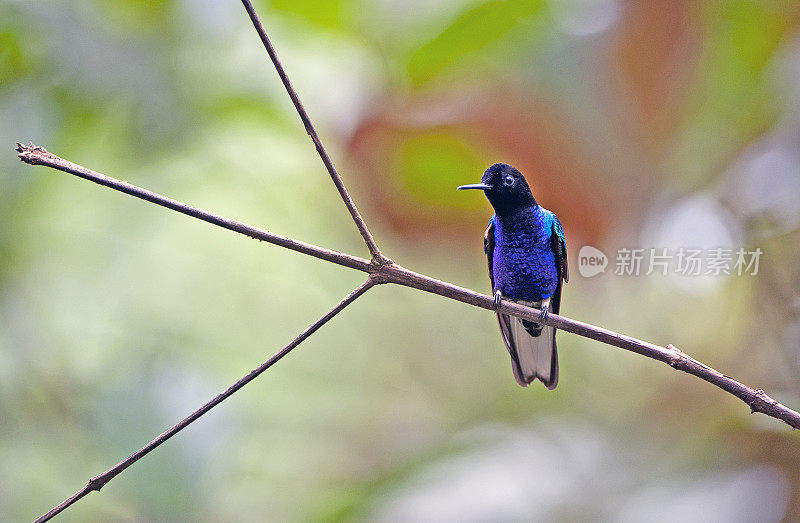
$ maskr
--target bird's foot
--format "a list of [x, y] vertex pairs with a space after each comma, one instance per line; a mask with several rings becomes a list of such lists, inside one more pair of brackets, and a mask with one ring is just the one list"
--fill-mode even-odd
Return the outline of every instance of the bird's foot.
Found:
[[499, 309], [501, 304], [502, 296], [501, 292], [499, 291], [500, 290], [496, 291], [493, 297], [493, 305], [496, 311]]
[[549, 303], [547, 304], [543, 304], [541, 308], [541, 310], [539, 316], [538, 315], [539, 320], [545, 320], [547, 317], [549, 313]]

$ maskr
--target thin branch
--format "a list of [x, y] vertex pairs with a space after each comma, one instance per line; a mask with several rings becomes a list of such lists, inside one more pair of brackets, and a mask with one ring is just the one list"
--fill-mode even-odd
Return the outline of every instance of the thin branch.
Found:
[[[730, 377], [692, 358], [671, 344], [663, 347], [586, 323], [574, 320], [554, 314], [549, 314], [544, 321], [539, 319], [540, 310], [504, 300], [498, 311], [507, 314], [549, 325], [561, 330], [591, 339], [645, 356], [665, 363], [676, 369], [693, 375], [718, 387], [742, 400], [750, 407], [751, 413], [759, 412], [785, 422], [794, 429], [800, 429], [800, 413], [787, 407], [771, 398], [760, 389], [753, 389]], [[373, 275], [381, 282], [393, 283], [418, 289], [490, 310], [495, 310], [492, 297], [425, 276], [392, 264], [374, 269]]]
[[[494, 310], [492, 297], [411, 271], [394, 263], [372, 264], [366, 260], [301, 242], [261, 230], [196, 208], [82, 167], [62, 159], [33, 144], [25, 146], [18, 143], [16, 148], [22, 161], [34, 165], [43, 165], [67, 172], [126, 193], [243, 234], [328, 261], [369, 273], [373, 283], [390, 283], [413, 288], [489, 310]], [[753, 389], [695, 360], [671, 345], [664, 347], [649, 343], [602, 328], [550, 313], [545, 320], [538, 320], [539, 310], [503, 300], [499, 311], [504, 313], [547, 324], [561, 330], [592, 339], [666, 363], [672, 367], [698, 377], [732, 394], [748, 404], [752, 412], [760, 412], [785, 422], [795, 429], [800, 428], [800, 414], [775, 401], [760, 390]]]
[[115, 477], [143, 457], [202, 416], [246, 385], [286, 355], [336, 315], [362, 295], [376, 283], [369, 277], [367, 280], [284, 347], [263, 363], [234, 384], [178, 423], [111, 468], [89, 480], [86, 486], [37, 519], [36, 523], [47, 521], [61, 512], [91, 492], [98, 491]]
[[389, 261], [381, 253], [335, 167], [298, 96], [291, 83], [281, 63], [271, 42], [268, 37], [258, 16], [249, 0], [241, 0], [278, 74], [302, 121], [308, 134], [312, 140], [318, 153], [327, 169], [334, 184], [350, 213], [370, 252], [373, 260], [377, 263], [385, 263]]
[[27, 146], [17, 142], [15, 150], [19, 152], [19, 158], [26, 163], [33, 165], [43, 165], [66, 172], [116, 190], [176, 211], [238, 233], [337, 264], [366, 272], [370, 271], [371, 264], [369, 260], [310, 244], [274, 233], [234, 220], [220, 216], [105, 175], [65, 160], [30, 142]]

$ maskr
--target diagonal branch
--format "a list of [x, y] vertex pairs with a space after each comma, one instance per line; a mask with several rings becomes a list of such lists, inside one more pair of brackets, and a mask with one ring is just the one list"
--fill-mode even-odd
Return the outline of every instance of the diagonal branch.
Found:
[[374, 263], [385, 263], [389, 261], [381, 253], [335, 167], [298, 96], [277, 56], [276, 52], [264, 29], [260, 20], [249, 0], [241, 0], [272, 62], [308, 133], [314, 144], [339, 193], [350, 213], [370, 252]]
[[[18, 156], [24, 162], [34, 165], [42, 165], [61, 170], [225, 228], [334, 263], [369, 273], [374, 284], [390, 283], [413, 288], [493, 311], [495, 310], [492, 297], [414, 272], [391, 262], [383, 264], [373, 264], [364, 259], [312, 245], [278, 235], [195, 208], [169, 198], [90, 170], [62, 159], [33, 144], [26, 146], [17, 143]], [[785, 422], [795, 429], [800, 429], [800, 413], [788, 408], [769, 397], [761, 390], [755, 390], [703, 364], [670, 345], [663, 347], [585, 323], [550, 313], [545, 320], [538, 320], [539, 310], [503, 300], [499, 311], [504, 313], [550, 325], [564, 331], [592, 339], [666, 363], [672, 367], [698, 377], [734, 395], [750, 406], [752, 412], [760, 412]]]
[[33, 165], [43, 165], [60, 170], [150, 202], [244, 235], [341, 265], [366, 272], [370, 271], [370, 261], [359, 257], [320, 247], [274, 233], [234, 220], [217, 215], [117, 179], [105, 175], [65, 160], [30, 142], [28, 146], [17, 142], [15, 150], [19, 152], [19, 157], [23, 162]]
[[61, 512], [91, 492], [98, 491], [116, 476], [195, 421], [260, 375], [305, 340], [336, 315], [371, 288], [375, 283], [371, 277], [362, 284], [284, 347], [263, 363], [234, 384], [178, 423], [152, 440], [146, 445], [135, 452], [130, 456], [104, 472], [91, 478], [86, 486], [40, 517], [35, 521], [38, 523], [47, 521]]

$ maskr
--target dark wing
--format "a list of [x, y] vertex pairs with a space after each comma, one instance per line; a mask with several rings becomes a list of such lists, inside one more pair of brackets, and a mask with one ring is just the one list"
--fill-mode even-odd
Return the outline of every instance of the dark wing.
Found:
[[488, 269], [491, 285], [491, 292], [494, 293], [493, 263], [493, 255], [495, 243], [494, 236], [495, 228], [494, 215], [489, 221], [484, 237], [484, 251], [487, 257], [488, 263]]
[[568, 282], [569, 275], [568, 272], [567, 255], [565, 237], [562, 226], [555, 214], [552, 214], [553, 218], [553, 222], [551, 230], [551, 248], [555, 257], [558, 280], [557, 288], [551, 300], [551, 308], [555, 314], [559, 314], [562, 288], [562, 283]]

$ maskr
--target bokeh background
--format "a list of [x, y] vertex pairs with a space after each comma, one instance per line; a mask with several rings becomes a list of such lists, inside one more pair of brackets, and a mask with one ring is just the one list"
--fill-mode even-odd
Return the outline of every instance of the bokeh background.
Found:
[[[800, 405], [800, 4], [790, 0], [590, 0], [510, 1], [274, 0], [255, 3], [286, 67], [354, 197], [387, 255], [407, 267], [470, 288], [488, 291], [481, 237], [491, 209], [479, 193], [455, 193], [496, 160], [513, 164], [526, 174], [540, 203], [558, 213], [565, 227], [573, 276], [564, 293], [563, 314], [660, 344], [670, 344], [797, 409]], [[32, 140], [75, 162], [218, 213], [310, 242], [360, 255], [366, 252], [238, 1], [1, 0], [0, 10], [0, 216], [0, 520], [32, 520], [266, 359], [362, 280], [358, 273], [236, 235], [55, 171], [22, 165], [12, 150], [13, 142]], [[800, 519], [800, 435], [710, 385], [659, 363], [569, 334], [560, 333], [561, 381], [556, 391], [516, 386], [492, 313], [404, 288], [380, 287], [367, 294], [270, 371], [184, 432], [66, 512], [63, 521], [350, 521], [692, 520], [765, 522]], [[762, 248], [758, 275], [725, 277], [617, 276], [613, 272], [617, 248]], [[588, 280], [577, 272], [577, 249], [592, 244], [611, 258], [607, 271]]]

